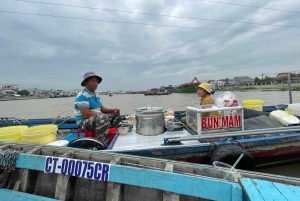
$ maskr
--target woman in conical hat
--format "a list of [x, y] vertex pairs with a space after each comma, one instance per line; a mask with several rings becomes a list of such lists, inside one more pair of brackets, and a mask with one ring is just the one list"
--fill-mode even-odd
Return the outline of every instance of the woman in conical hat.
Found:
[[201, 97], [200, 101], [200, 105], [214, 104], [215, 102], [211, 95], [210, 94], [211, 88], [209, 84], [207, 83], [201, 83], [200, 85], [196, 86], [197, 93], [199, 97]]
[[[201, 97], [200, 101], [200, 105], [207, 105], [206, 107], [211, 107], [209, 106], [215, 103], [215, 102], [213, 98], [210, 94], [211, 88], [209, 84], [207, 83], [201, 83], [201, 84], [195, 87], [197, 91], [198, 96]], [[208, 117], [219, 116], [219, 114], [216, 110], [216, 112], [205, 113], [201, 113], [201, 117]], [[186, 116], [181, 118], [181, 121], [186, 124]], [[205, 108], [205, 106], [203, 107]]]
[[[211, 91], [211, 86], [207, 83], [201, 83], [200, 85], [196, 86], [197, 93], [200, 98], [200, 105], [211, 105], [215, 103], [214, 99], [213, 98], [210, 93]], [[208, 117], [217, 116], [220, 114], [217, 112], [214, 112], [210, 113], [204, 113], [200, 115], [203, 117]]]

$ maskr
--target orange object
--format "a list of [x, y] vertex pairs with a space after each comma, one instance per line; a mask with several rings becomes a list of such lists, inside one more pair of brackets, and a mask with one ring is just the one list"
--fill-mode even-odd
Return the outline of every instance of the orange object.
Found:
[[80, 133], [83, 133], [84, 131], [85, 135], [84, 137], [86, 137], [96, 138], [96, 131], [94, 130], [88, 130], [78, 129], [77, 134], [77, 138], [80, 138]]
[[118, 132], [118, 128], [109, 128], [108, 131], [108, 145], [109, 145], [117, 132]]

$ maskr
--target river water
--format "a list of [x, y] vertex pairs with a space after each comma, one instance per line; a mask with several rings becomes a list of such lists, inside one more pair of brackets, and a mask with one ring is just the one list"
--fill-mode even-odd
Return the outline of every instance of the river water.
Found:
[[[187, 106], [199, 105], [199, 98], [196, 93], [191, 93], [185, 94], [175, 93], [170, 95], [152, 96], [145, 96], [141, 94], [128, 94], [108, 96], [103, 94], [101, 97], [101, 101], [104, 106], [109, 108], [113, 108], [117, 107], [121, 109], [121, 114], [132, 114], [135, 108], [144, 107], [150, 105], [154, 107], [162, 107], [166, 109], [171, 108], [175, 110], [185, 110]], [[62, 116], [73, 116], [73, 110], [75, 97], [70, 97], [66, 98], [58, 98], [36, 99], [5, 101], [0, 101], [0, 116], [24, 118], [54, 118], [58, 115], [63, 112]], [[260, 99], [264, 100], [264, 105], [268, 105], [289, 104], [289, 94], [287, 91], [283, 92], [277, 91], [250, 91], [248, 92], [233, 92], [235, 96], [239, 99], [240, 104], [242, 104], [242, 100], [249, 99]], [[292, 97], [293, 103], [300, 102], [300, 92], [292, 92]], [[218, 91], [212, 96], [216, 99], [220, 95], [224, 93], [223, 91]]]
[[[75, 97], [70, 97], [66, 98], [59, 98], [37, 99], [22, 100], [0, 101], [0, 117], [14, 117], [26, 119], [31, 118], [54, 118], [59, 115], [63, 117], [68, 116], [74, 116], [73, 110]], [[171, 108], [175, 110], [185, 110], [187, 106], [192, 106], [199, 105], [199, 98], [196, 93], [183, 94], [175, 93], [170, 95], [152, 96], [145, 96], [141, 94], [128, 94], [108, 96], [103, 94], [101, 97], [101, 101], [104, 106], [108, 108], [113, 108], [117, 107], [121, 109], [121, 114], [132, 114], [135, 108], [144, 107], [150, 105], [154, 107], [162, 107], [166, 109]], [[285, 91], [284, 92], [278, 91], [249, 91], [245, 92], [233, 92], [238, 99], [240, 104], [242, 104], [242, 100], [249, 99], [261, 99], [264, 101], [264, 105], [268, 105], [289, 104], [289, 92]], [[300, 163], [296, 164], [288, 165], [272, 168], [261, 169], [259, 171], [268, 173], [299, 177], [300, 179]], [[300, 92], [292, 92], [292, 99], [293, 103], [300, 103]], [[212, 96], [216, 99], [220, 95], [224, 93], [224, 91], [218, 91]]]

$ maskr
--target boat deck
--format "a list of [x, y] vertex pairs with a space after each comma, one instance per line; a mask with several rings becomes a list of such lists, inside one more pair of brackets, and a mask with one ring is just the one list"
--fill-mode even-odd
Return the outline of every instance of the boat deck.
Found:
[[[112, 148], [112, 150], [128, 150], [139, 149], [152, 148], [164, 146], [165, 145], [161, 145], [164, 143], [164, 138], [177, 137], [185, 137], [194, 136], [188, 132], [188, 131], [184, 129], [180, 131], [167, 131], [159, 135], [153, 136], [148, 136], [137, 134], [135, 128], [133, 128], [132, 131], [128, 132], [127, 135], [121, 136], [123, 135], [119, 135], [116, 140]], [[201, 143], [197, 140], [193, 140], [189, 141], [184, 141], [183, 140], [182, 145], [186, 145], [199, 144]]]
[[284, 200], [288, 201], [299, 200], [300, 194], [300, 187], [298, 186], [289, 185], [280, 183], [263, 180], [257, 179], [245, 178], [241, 178], [240, 181], [242, 188], [246, 195], [247, 199], [251, 201], [258, 200]]
[[[112, 139], [112, 143], [107, 150], [112, 151], [126, 151], [130, 150], [149, 149], [149, 148], [153, 149], [161, 147], [167, 145], [163, 145], [164, 143], [164, 138], [181, 137], [187, 137], [194, 136], [185, 129], [178, 131], [166, 131], [160, 135], [150, 136], [143, 135], [136, 133], [136, 131], [135, 126], [132, 130], [125, 135], [120, 135], [117, 133], [115, 137], [116, 139]], [[75, 139], [77, 138], [77, 133], [72, 133], [68, 135], [63, 137], [62, 139], [70, 142]], [[182, 140], [181, 145], [191, 145], [202, 144], [197, 140], [191, 140], [189, 141], [183, 141]], [[83, 132], [80, 136], [80, 137], [84, 137], [84, 136]]]

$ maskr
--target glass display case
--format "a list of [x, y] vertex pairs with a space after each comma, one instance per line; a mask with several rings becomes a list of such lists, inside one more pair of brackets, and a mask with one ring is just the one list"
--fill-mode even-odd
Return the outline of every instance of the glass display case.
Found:
[[187, 126], [199, 135], [204, 134], [224, 132], [237, 131], [244, 131], [243, 112], [243, 106], [227, 107], [217, 107], [213, 105], [206, 105], [204, 106], [188, 106], [187, 109], [186, 118]]

